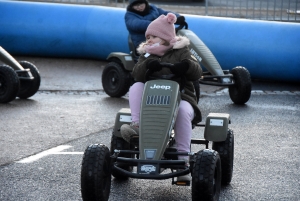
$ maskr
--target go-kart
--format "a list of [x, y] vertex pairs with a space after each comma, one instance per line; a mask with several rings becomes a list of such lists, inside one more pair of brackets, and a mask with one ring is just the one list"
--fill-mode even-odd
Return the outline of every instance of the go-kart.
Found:
[[[167, 75], [158, 77], [150, 76], [151, 72], [146, 74], [150, 79], [146, 82], [142, 99], [140, 118], [139, 136], [132, 136], [129, 143], [122, 138], [120, 131], [122, 124], [131, 124], [131, 112], [129, 108], [123, 108], [117, 113], [111, 139], [110, 150], [105, 144], [93, 144], [87, 147], [83, 156], [81, 170], [81, 191], [83, 200], [108, 200], [110, 193], [112, 174], [115, 179], [125, 180], [129, 178], [159, 180], [172, 179], [172, 185], [187, 186], [192, 185], [192, 200], [196, 201], [207, 200], [218, 200], [220, 194], [221, 184], [230, 184], [233, 172], [234, 146], [234, 138], [233, 131], [227, 127], [230, 122], [230, 115], [225, 113], [211, 113], [207, 116], [205, 124], [200, 124], [193, 125], [204, 127], [204, 139], [192, 139], [191, 144], [203, 145], [205, 147], [197, 152], [178, 152], [174, 145], [175, 143], [173, 128], [181, 98], [180, 93], [180, 85], [174, 77], [174, 75]], [[192, 181], [177, 181], [176, 177], [191, 173]], [[184, 160], [178, 160], [179, 155], [189, 156], [190, 167], [187, 167]], [[173, 66], [169, 64], [161, 64], [168, 68]], [[211, 141], [212, 143], [212, 149], [208, 148]]]
[[4, 64], [0, 64], [0, 103], [7, 103], [13, 100], [17, 97], [22, 99], [26, 99], [34, 95], [38, 91], [40, 84], [41, 78], [37, 67], [33, 64], [27, 61], [22, 61], [18, 62], [4, 49], [0, 45], [0, 59]]
[[[245, 67], [239, 66], [235, 67], [231, 70], [223, 70], [213, 54], [199, 37], [195, 33], [188, 29], [188, 24], [184, 23], [175, 28], [177, 35], [185, 36], [190, 39], [190, 45], [189, 47], [191, 52], [197, 59], [202, 67], [204, 72], [203, 75], [199, 81], [198, 85], [201, 84], [228, 87], [231, 100], [236, 104], [243, 104], [247, 102], [251, 95], [251, 79], [249, 71]], [[138, 58], [138, 56], [129, 34], [128, 39], [130, 54], [119, 52], [113, 52], [108, 55], [107, 59], [109, 62], [104, 68], [102, 76], [102, 83], [104, 91], [111, 97], [122, 97], [127, 93], [133, 81], [131, 75], [132, 70]], [[197, 94], [201, 92], [196, 89]]]

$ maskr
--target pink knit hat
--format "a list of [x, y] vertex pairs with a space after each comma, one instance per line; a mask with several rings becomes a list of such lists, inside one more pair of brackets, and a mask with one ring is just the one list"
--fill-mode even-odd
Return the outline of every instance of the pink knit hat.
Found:
[[168, 42], [169, 42], [176, 37], [175, 29], [174, 24], [175, 23], [177, 19], [176, 15], [172, 13], [168, 13], [166, 16], [164, 15], [159, 16], [159, 17], [150, 23], [146, 31], [145, 35], [146, 37], [149, 35], [153, 35], [163, 39]]

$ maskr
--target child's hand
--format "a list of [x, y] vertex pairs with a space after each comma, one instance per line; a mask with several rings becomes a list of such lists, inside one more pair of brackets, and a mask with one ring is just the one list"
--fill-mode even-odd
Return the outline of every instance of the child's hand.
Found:
[[152, 71], [158, 71], [162, 70], [162, 66], [158, 60], [151, 60], [147, 63], [146, 67], [148, 67], [146, 68]]
[[178, 62], [180, 63], [176, 63], [173, 65], [175, 66], [170, 69], [172, 73], [174, 73], [176, 75], [183, 75], [187, 72], [189, 68], [189, 64], [186, 62]]

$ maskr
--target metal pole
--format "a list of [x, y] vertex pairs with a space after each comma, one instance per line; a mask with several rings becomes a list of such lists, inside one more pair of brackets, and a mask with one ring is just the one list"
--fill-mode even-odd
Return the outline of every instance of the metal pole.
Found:
[[222, 10], [221, 1], [223, 0], [220, 0], [220, 7], [219, 12], [219, 16], [221, 16], [221, 8]]
[[212, 9], [212, 12], [211, 16], [215, 16], [215, 12], [214, 14], [215, 10], [215, 7], [212, 3], [211, 5]]
[[276, 9], [276, 0], [274, 0], [274, 10], [273, 14], [274, 18], [274, 22], [276, 19], [276, 11], [275, 13]]
[[254, 13], [255, 9], [255, 0], [253, 2], [253, 18], [251, 19], [255, 19], [255, 11]]
[[262, 1], [260, 1], [260, 14], [259, 18], [261, 21], [261, 13], [262, 5]]
[[[290, 0], [289, 1], [288, 6], [288, 10], [290, 10]], [[290, 13], [288, 11], [288, 20], [289, 22]]]
[[298, 1], [296, 1], [295, 12], [296, 12], [295, 15], [295, 22], [297, 20], [297, 16], [298, 12], [297, 14], [298, 8]]
[[240, 3], [239, 14], [239, 18], [241, 18], [241, 0]]
[[283, 6], [283, 0], [281, 0], [281, 12], [280, 19], [282, 22], [282, 18]]
[[232, 13], [232, 17], [234, 17], [235, 5], [235, 1], [233, 1], [233, 6]]
[[248, 19], [248, 0], [246, 0], [246, 19]]
[[267, 0], [267, 19], [268, 21], [268, 16], [269, 4], [269, 0]]
[[226, 18], [228, 15], [227, 16], [228, 13], [228, 0], [226, 0]]
[[207, 17], [208, 13], [208, 1], [210, 0], [206, 0], [205, 9], [205, 14]]

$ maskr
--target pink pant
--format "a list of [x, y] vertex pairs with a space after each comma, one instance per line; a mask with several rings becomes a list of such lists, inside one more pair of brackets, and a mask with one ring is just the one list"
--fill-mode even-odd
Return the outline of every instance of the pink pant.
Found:
[[[194, 116], [194, 111], [191, 105], [191, 104], [186, 101], [182, 100], [180, 103], [177, 117], [174, 128], [175, 134], [175, 138], [177, 146], [177, 150], [181, 152], [190, 152], [190, 144], [192, 132], [192, 126], [191, 121], [193, 120]], [[140, 109], [141, 101], [144, 88], [144, 83], [138, 82], [136, 82], [136, 83], [132, 85], [129, 91], [129, 103], [131, 111], [132, 121], [138, 123], [139, 123]], [[189, 157], [187, 157], [178, 157], [181, 159], [185, 159]]]

